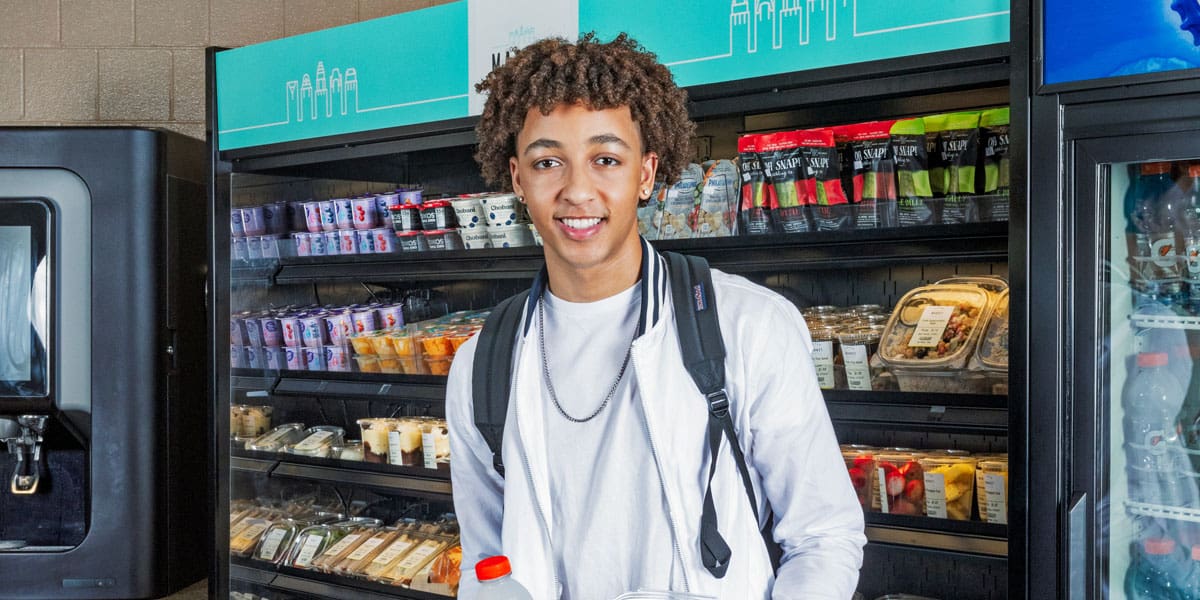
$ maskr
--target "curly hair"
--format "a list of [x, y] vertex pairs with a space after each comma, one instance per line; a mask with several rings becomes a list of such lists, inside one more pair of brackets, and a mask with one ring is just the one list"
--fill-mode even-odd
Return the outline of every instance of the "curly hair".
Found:
[[672, 73], [657, 58], [624, 33], [607, 43], [600, 42], [594, 33], [587, 33], [574, 44], [563, 38], [543, 39], [515, 52], [505, 63], [491, 72], [474, 89], [489, 94], [477, 129], [478, 147], [475, 155], [485, 181], [506, 191], [511, 189], [509, 159], [516, 155], [516, 138], [530, 109], [536, 107], [546, 116], [559, 105], [581, 103], [594, 111], [628, 106], [641, 134], [644, 152], [654, 151], [659, 157], [659, 178], [671, 183], [677, 180], [689, 160], [691, 139], [696, 128], [687, 115], [685, 92], [675, 85]]

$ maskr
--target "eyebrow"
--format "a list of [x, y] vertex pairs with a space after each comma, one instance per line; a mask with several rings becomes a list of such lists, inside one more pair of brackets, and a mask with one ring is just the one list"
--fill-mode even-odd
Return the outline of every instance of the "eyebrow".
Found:
[[[593, 136], [587, 141], [591, 145], [617, 144], [627, 149], [630, 148], [629, 144], [617, 135], [610, 133], [606, 133]], [[527, 154], [536, 149], [542, 148], [549, 149], [562, 149], [562, 144], [555, 140], [544, 138], [538, 138], [525, 147], [523, 154]]]

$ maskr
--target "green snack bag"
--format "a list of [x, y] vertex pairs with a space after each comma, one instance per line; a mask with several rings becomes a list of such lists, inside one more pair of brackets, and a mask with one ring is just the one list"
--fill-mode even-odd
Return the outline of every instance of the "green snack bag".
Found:
[[738, 160], [742, 186], [739, 219], [742, 232], [749, 235], [763, 235], [771, 232], [771, 214], [772, 210], [767, 193], [767, 179], [763, 163], [758, 153], [758, 144], [762, 135], [742, 135], [738, 141]]
[[934, 198], [928, 167], [928, 155], [926, 151], [926, 135], [923, 119], [907, 119], [893, 122], [889, 130], [896, 177], [898, 215], [897, 219], [900, 226], [913, 226], [935, 224], [939, 222], [942, 208], [941, 200]]
[[945, 164], [941, 157], [940, 146], [942, 133], [945, 129], [949, 115], [945, 114], [925, 116], [921, 118], [925, 133], [925, 141], [927, 160], [927, 167], [931, 184], [932, 195], [936, 198], [940, 198], [946, 196], [946, 173]]
[[979, 134], [980, 112], [962, 112], [947, 115], [945, 130], [941, 133], [940, 146], [940, 158], [945, 164], [945, 183], [946, 197], [943, 204], [941, 224], [959, 224], [971, 222], [976, 191], [975, 178], [979, 155]]
[[800, 233], [813, 231], [808, 207], [810, 203], [806, 180], [807, 169], [805, 167], [799, 132], [781, 132], [762, 135], [759, 139], [758, 150], [769, 184], [768, 193], [780, 231], [787, 233]]
[[1008, 221], [1009, 217], [1010, 171], [1009, 136], [1010, 108], [1005, 107], [982, 111], [980, 122], [980, 133], [984, 174], [982, 181], [977, 181], [979, 197], [979, 222]]

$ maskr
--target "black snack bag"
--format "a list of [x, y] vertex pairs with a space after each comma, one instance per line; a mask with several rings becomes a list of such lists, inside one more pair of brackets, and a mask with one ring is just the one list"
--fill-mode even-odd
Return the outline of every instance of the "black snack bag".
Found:
[[738, 143], [739, 168], [742, 182], [741, 203], [739, 213], [740, 231], [747, 235], [764, 235], [772, 232], [772, 206], [768, 191], [766, 173], [758, 151], [759, 135], [747, 135], [739, 138]]
[[891, 145], [891, 121], [880, 121], [834, 128], [835, 136], [842, 159], [842, 174], [844, 191], [854, 209], [856, 229], [869, 229], [897, 227], [897, 197], [895, 168]]
[[973, 222], [973, 216], [977, 215], [976, 202], [976, 170], [979, 158], [979, 132], [980, 112], [964, 112], [947, 115], [945, 127], [940, 140], [940, 158], [945, 166], [945, 198], [942, 209], [941, 224], [961, 224]]
[[1009, 221], [1010, 169], [1009, 140], [1009, 107], [983, 110], [980, 120], [980, 125], [983, 177], [976, 177], [977, 190], [980, 195], [978, 202], [978, 222]]
[[934, 197], [929, 176], [924, 125], [922, 119], [908, 119], [894, 122], [891, 127], [891, 148], [896, 171], [898, 207], [897, 222], [902, 227], [935, 224], [940, 222], [940, 204]]
[[841, 177], [841, 165], [838, 154], [833, 129], [815, 129], [798, 132], [804, 156], [807, 173], [804, 183], [809, 202], [814, 228], [818, 231], [854, 230], [855, 226], [855, 215], [843, 188]]
[[784, 233], [803, 233], [813, 231], [807, 189], [807, 170], [799, 132], [781, 132], [759, 136], [758, 150], [769, 184], [767, 188], [778, 230]]

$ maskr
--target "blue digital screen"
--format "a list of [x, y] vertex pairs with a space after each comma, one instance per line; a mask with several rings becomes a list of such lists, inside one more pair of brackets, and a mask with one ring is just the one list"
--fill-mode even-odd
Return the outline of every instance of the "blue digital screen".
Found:
[[1046, 84], [1073, 82], [1178, 70], [1200, 67], [1200, 0], [1044, 0], [1044, 39], [1045, 55], [1043, 79]]

